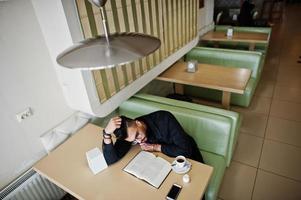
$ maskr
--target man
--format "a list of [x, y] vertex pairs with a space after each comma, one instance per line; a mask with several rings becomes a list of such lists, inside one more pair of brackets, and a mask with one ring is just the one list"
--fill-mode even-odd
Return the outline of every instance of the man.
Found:
[[238, 17], [239, 26], [254, 26], [254, 22], [252, 14], [252, 12], [255, 6], [253, 2], [254, 1], [249, 0], [245, 0], [242, 5], [240, 11], [240, 13]]
[[[193, 138], [186, 133], [176, 119], [170, 112], [164, 111], [158, 111], [136, 118], [138, 119], [133, 120], [123, 116], [112, 118], [106, 127], [103, 132], [103, 150], [104, 156], [108, 165], [115, 163], [125, 155], [130, 149], [133, 144], [139, 144], [142, 150], [153, 152], [161, 152], [168, 156], [174, 157], [181, 155], [203, 163], [203, 159]], [[111, 136], [113, 132], [117, 138], [115, 144], [113, 144]]]

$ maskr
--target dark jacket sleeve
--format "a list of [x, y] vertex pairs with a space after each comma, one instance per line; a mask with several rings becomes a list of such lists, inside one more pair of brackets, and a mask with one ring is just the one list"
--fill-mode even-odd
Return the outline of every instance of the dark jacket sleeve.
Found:
[[170, 112], [166, 117], [167, 117], [167, 123], [166, 123], [168, 134], [170, 138], [170, 143], [161, 145], [161, 149], [162, 153], [166, 154], [166, 155], [174, 157], [180, 155], [182, 155], [186, 157], [191, 158], [194, 156], [194, 152], [196, 147], [196, 145], [193, 139], [184, 131], [182, 127], [176, 119]]
[[109, 144], [105, 144], [103, 141], [103, 151], [104, 157], [108, 165], [110, 165], [116, 162], [122, 158], [130, 149], [132, 145], [131, 142], [126, 141], [117, 139], [115, 143], [116, 144], [111, 143]]

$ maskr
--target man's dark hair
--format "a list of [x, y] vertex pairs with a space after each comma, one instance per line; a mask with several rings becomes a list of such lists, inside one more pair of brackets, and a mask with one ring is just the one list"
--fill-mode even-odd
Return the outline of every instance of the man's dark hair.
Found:
[[124, 139], [128, 136], [127, 129], [128, 127], [133, 125], [135, 121], [135, 120], [129, 118], [125, 116], [120, 116], [121, 120], [122, 119], [120, 128], [116, 129], [114, 132], [115, 136], [119, 139]]

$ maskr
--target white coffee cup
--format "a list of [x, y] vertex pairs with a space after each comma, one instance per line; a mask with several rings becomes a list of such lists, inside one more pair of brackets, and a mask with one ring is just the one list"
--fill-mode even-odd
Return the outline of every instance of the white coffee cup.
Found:
[[183, 156], [177, 156], [175, 159], [176, 166], [177, 168], [181, 168], [185, 166], [186, 162], [187, 162], [185, 157]]

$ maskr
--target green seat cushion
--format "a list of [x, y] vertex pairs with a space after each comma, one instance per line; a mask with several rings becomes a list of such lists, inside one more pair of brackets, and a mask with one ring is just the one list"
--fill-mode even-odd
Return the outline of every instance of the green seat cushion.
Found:
[[[248, 32], [261, 33], [265, 33], [270, 35], [272, 31], [273, 30], [269, 27], [231, 27], [234, 29], [234, 33], [235, 31], [240, 32]], [[223, 25], [216, 25], [215, 28], [216, 31], [225, 31], [231, 26]]]
[[[216, 65], [220, 65], [224, 67], [229, 67], [246, 68], [252, 70], [251, 78], [248, 83], [244, 94], [235, 94], [231, 95], [231, 104], [247, 107], [249, 106], [251, 101], [258, 82], [260, 78], [263, 66], [262, 53], [258, 52], [243, 51], [237, 50], [222, 49], [214, 48], [198, 47], [194, 47], [191, 51], [187, 53], [185, 57], [186, 61], [191, 60], [196, 60], [200, 63], [212, 64]], [[223, 92], [215, 90], [189, 86], [185, 85], [184, 89], [184, 93], [191, 96], [200, 97], [213, 100], [221, 101], [222, 93]]]
[[[269, 35], [268, 40], [269, 42], [270, 38], [271, 32], [272, 29], [267, 27], [232, 27], [234, 30], [234, 35], [236, 31], [237, 32], [246, 32], [261, 33], [265, 33]], [[236, 42], [230, 41], [226, 41], [224, 42], [219, 42], [219, 48], [234, 49], [244, 50], [248, 50], [249, 48], [249, 43], [243, 42]], [[255, 46], [255, 51], [257, 51], [266, 54], [269, 44], [256, 43]], [[218, 25], [216, 26], [215, 27], [215, 31], [224, 32], [226, 33], [227, 29], [231, 26]], [[202, 46], [213, 47], [215, 43], [211, 42], [201, 42], [200, 45]]]
[[200, 152], [202, 153], [205, 163], [213, 167], [214, 168], [213, 173], [212, 175], [205, 194], [206, 200], [216, 200], [218, 196], [219, 191], [224, 175], [226, 167], [226, 162], [224, 158], [222, 156], [207, 152], [203, 151]]
[[185, 56], [185, 60], [187, 61], [192, 60], [196, 60], [200, 63], [210, 64], [223, 66], [226, 67], [230, 67], [243, 68], [250, 69], [252, 72], [251, 77], [256, 78], [257, 78], [259, 71], [260, 63], [261, 65], [262, 54], [259, 52], [244, 51], [228, 49], [211, 48], [201, 47], [194, 47], [193, 49], [188, 52]]

